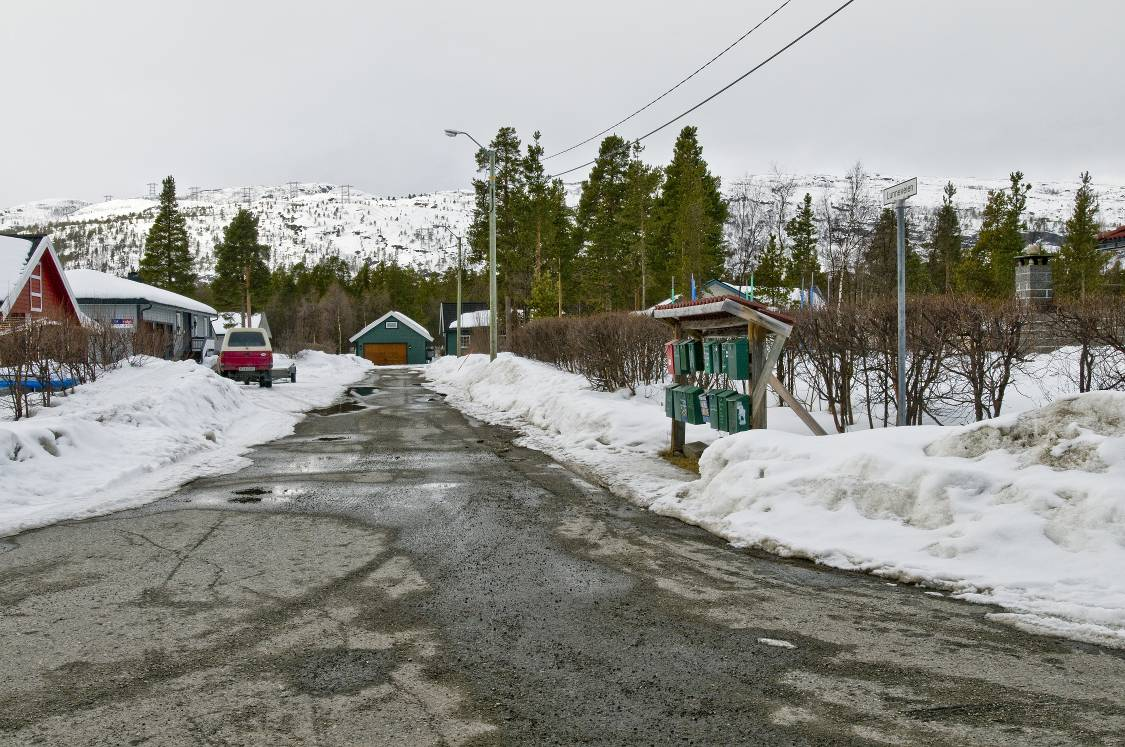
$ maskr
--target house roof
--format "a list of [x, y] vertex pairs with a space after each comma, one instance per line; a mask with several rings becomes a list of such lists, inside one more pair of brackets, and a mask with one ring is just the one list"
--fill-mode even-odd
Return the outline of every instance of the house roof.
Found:
[[[444, 329], [448, 328], [450, 322], [456, 320], [456, 310], [457, 304], [454, 302], [441, 302], [439, 306], [439, 328]], [[461, 305], [462, 307], [462, 314], [474, 311], [488, 309], [488, 303], [476, 301], [463, 301]]]
[[65, 273], [75, 291], [74, 295], [83, 303], [132, 302], [147, 302], [212, 316], [217, 314], [214, 308], [186, 296], [153, 286], [90, 269], [76, 269]]
[[0, 318], [7, 317], [18, 295], [28, 281], [33, 270], [46, 253], [59, 271], [63, 285], [75, 314], [81, 319], [86, 320], [80, 311], [71, 285], [59, 259], [53, 248], [49, 236], [36, 235], [0, 234]]
[[400, 312], [392, 310], [372, 322], [358, 332], [349, 339], [349, 342], [354, 342], [372, 329], [378, 326], [388, 319], [393, 317], [429, 341], [433, 341], [432, 335], [421, 325], [406, 315]]
[[[486, 327], [490, 326], [490, 312], [487, 308], [482, 310], [466, 312], [461, 315], [460, 325], [462, 329], [468, 329]], [[448, 325], [448, 330], [456, 330], [457, 326], [457, 321], [456, 319]]]
[[744, 320], [752, 322], [784, 336], [789, 336], [795, 321], [792, 317], [772, 309], [763, 304], [735, 296], [726, 295], [702, 298], [694, 301], [685, 301], [656, 307], [651, 313], [654, 318], [665, 320], [675, 320], [698, 327], [716, 328], [745, 324]]
[[1125, 226], [1119, 226], [1119, 227], [1099, 233], [1097, 236], [1097, 241], [1107, 241], [1119, 239], [1125, 239]]

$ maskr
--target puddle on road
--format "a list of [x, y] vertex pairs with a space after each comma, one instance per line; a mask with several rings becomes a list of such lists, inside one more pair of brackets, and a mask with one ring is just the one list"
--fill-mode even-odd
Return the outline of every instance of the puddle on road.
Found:
[[347, 440], [345, 436], [323, 436], [316, 439], [317, 441], [326, 442], [330, 442]]
[[364, 409], [362, 404], [355, 402], [344, 402], [326, 407], [310, 411], [310, 415], [323, 416], [329, 416], [354, 412]]
[[349, 387], [349, 392], [362, 397], [370, 396], [381, 391], [376, 387], [368, 386]]

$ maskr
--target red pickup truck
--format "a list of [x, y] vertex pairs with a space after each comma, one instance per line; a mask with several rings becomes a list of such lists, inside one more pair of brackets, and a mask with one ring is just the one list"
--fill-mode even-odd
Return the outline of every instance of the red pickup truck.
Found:
[[227, 330], [220, 349], [217, 370], [222, 376], [248, 383], [255, 381], [262, 387], [272, 387], [273, 354], [268, 334], [263, 329], [235, 327]]

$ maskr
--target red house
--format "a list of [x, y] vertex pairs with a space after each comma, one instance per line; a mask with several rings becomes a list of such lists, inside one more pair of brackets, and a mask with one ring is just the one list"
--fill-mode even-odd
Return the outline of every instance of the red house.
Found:
[[11, 324], [23, 320], [42, 318], [60, 318], [82, 319], [77, 303], [48, 236], [0, 234], [0, 324]]

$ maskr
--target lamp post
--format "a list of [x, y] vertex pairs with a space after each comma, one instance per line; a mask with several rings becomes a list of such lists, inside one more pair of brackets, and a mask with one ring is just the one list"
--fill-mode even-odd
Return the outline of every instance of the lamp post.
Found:
[[452, 236], [457, 239], [458, 253], [458, 270], [457, 279], [456, 312], [457, 317], [456, 326], [456, 337], [455, 352], [458, 357], [461, 357], [462, 338], [461, 331], [462, 309], [462, 264], [463, 260], [462, 247], [462, 236], [457, 234], [447, 225], [442, 224], [442, 227]]
[[483, 147], [471, 134], [464, 131], [449, 129], [444, 129], [445, 134], [449, 137], [464, 135], [474, 142], [480, 149], [485, 151], [489, 159], [489, 294], [490, 314], [489, 318], [490, 354], [490, 360], [495, 360], [498, 346], [497, 323], [497, 283], [496, 260], [496, 210], [495, 187], [495, 172], [496, 150]]

